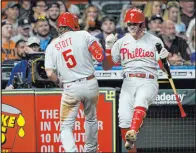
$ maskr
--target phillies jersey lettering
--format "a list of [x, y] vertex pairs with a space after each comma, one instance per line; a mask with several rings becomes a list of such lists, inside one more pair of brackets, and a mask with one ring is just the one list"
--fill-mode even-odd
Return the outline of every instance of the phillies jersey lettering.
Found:
[[127, 72], [128, 71], [135, 71], [135, 70], [143, 72], [149, 72], [156, 76], [157, 76], [157, 70], [158, 66], [157, 62], [159, 58], [159, 56], [155, 46], [156, 43], [161, 43], [163, 47], [163, 42], [157, 37], [147, 32], [145, 32], [144, 36], [136, 41], [131, 34], [127, 34], [122, 38], [117, 41], [114, 45], [111, 52], [112, 59], [114, 63], [118, 63], [120, 60], [124, 70], [123, 73]]
[[50, 68], [59, 70], [58, 74], [64, 83], [70, 82], [76, 80], [90, 76], [90, 75], [94, 74], [94, 68], [92, 56], [88, 49], [88, 48], [96, 39], [95, 37], [91, 36], [88, 32], [84, 31], [71, 31], [63, 34], [59, 37], [52, 41], [48, 46], [46, 50], [45, 61], [45, 69]]
[[153, 51], [149, 51], [143, 52], [145, 51], [141, 48], [136, 48], [135, 51], [130, 52], [129, 49], [125, 48], [122, 48], [120, 51], [120, 52], [122, 55], [122, 60], [124, 60], [126, 56], [128, 59], [140, 58], [143, 57], [152, 57], [153, 58], [155, 56]]

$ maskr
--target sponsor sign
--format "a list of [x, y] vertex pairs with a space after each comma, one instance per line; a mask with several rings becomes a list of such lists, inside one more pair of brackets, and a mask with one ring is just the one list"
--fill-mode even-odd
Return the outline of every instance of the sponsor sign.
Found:
[[35, 124], [34, 95], [34, 91], [3, 91], [2, 94], [2, 99], [1, 126], [2, 124], [1, 131], [1, 151], [4, 152], [35, 152], [36, 150], [35, 136], [36, 138], [35, 129]]
[[[36, 122], [37, 140], [38, 152], [64, 152], [64, 151], [60, 137], [60, 122], [59, 117], [60, 113], [60, 109], [61, 91], [54, 91], [48, 92], [43, 90], [41, 91], [35, 91], [36, 116]], [[115, 137], [116, 133], [115, 118], [115, 90], [110, 88], [109, 90], [106, 89], [100, 90], [99, 101], [97, 106], [98, 128], [98, 152], [115, 152]], [[75, 124], [74, 126], [73, 133], [77, 147], [79, 152], [84, 152], [84, 146], [86, 137], [85, 136], [85, 117], [84, 112], [82, 104], [79, 109]], [[107, 115], [103, 114], [103, 110], [107, 110]]]
[[[177, 104], [176, 98], [172, 89], [160, 89], [155, 101], [152, 103], [158, 105]], [[177, 90], [178, 94], [178, 95], [182, 104], [191, 105], [192, 105], [196, 104], [195, 97], [195, 90], [193, 89], [179, 89]]]

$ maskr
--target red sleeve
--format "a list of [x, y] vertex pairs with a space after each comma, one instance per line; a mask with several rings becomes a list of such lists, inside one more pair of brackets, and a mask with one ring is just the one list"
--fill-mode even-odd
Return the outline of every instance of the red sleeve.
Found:
[[99, 62], [102, 62], [104, 58], [103, 49], [100, 44], [96, 41], [95, 41], [88, 47], [90, 48], [88, 48], [93, 57]]

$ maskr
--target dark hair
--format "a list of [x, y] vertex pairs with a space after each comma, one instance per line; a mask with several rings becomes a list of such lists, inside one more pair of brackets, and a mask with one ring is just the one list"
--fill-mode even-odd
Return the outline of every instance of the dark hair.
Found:
[[36, 7], [38, 2], [42, 1], [45, 2], [46, 6], [47, 4], [45, 0], [33, 0], [32, 2], [31, 0], [32, 7]]
[[60, 9], [60, 5], [56, 2], [52, 2], [54, 3], [49, 3], [48, 6], [47, 10], [48, 9], [49, 9], [53, 7], [56, 7]]
[[59, 3], [56, 1], [58, 1], [62, 2], [65, 8], [66, 12], [69, 12], [64, 0], [57, 0], [54, 2]]
[[62, 34], [68, 31], [72, 31], [74, 30], [67, 26], [62, 26], [58, 28], [59, 35], [60, 34]]
[[102, 24], [106, 21], [110, 21], [114, 23], [115, 25], [116, 23], [115, 19], [111, 16], [106, 16], [102, 18], [101, 23]]
[[30, 49], [32, 47], [39, 46], [40, 48], [40, 45], [36, 43], [33, 43], [29, 45]]
[[17, 41], [15, 45], [15, 47], [18, 47], [19, 44], [23, 42], [26, 43], [26, 41], [22, 39], [21, 39]]

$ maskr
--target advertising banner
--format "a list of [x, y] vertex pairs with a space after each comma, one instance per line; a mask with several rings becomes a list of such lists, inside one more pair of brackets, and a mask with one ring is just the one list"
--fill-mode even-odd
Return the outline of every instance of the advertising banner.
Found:
[[[46, 90], [44, 91], [42, 90], [36, 90], [35, 93], [36, 115], [37, 140], [37, 152], [64, 152], [60, 138], [60, 123], [59, 119], [60, 111], [60, 106], [61, 92], [63, 91], [57, 90], [50, 91]], [[99, 100], [97, 107], [98, 125], [98, 152], [115, 152], [115, 135], [116, 131], [115, 122], [115, 90], [111, 88], [107, 89], [100, 89], [100, 93]], [[82, 104], [79, 109], [73, 132], [75, 139], [76, 144], [79, 152], [84, 152], [85, 132], [85, 128], [84, 126], [85, 118]]]
[[35, 117], [34, 96], [34, 91], [26, 90], [23, 90], [19, 91], [3, 91], [2, 94], [2, 101], [1, 126], [2, 124], [1, 133], [1, 151], [4, 152], [34, 152], [36, 151], [35, 124]]
[[[177, 104], [176, 98], [172, 89], [160, 89], [157, 97], [156, 98], [156, 99], [153, 104], [160, 105], [164, 105], [173, 104], [173, 105]], [[193, 89], [179, 89], [177, 90], [178, 94], [178, 95], [182, 104], [191, 105], [195, 105], [196, 103], [195, 94], [195, 90]]]

